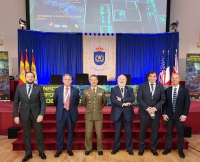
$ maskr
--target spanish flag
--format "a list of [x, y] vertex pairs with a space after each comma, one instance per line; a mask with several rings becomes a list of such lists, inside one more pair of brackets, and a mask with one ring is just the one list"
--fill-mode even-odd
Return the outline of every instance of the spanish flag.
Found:
[[24, 62], [22, 51], [20, 53], [20, 67], [19, 80], [19, 85], [26, 83], [25, 75], [25, 71]]
[[28, 53], [26, 49], [26, 54], [25, 67], [25, 72], [30, 72], [30, 65], [29, 64]]
[[37, 77], [36, 66], [35, 62], [34, 53], [32, 49], [32, 59], [31, 72], [33, 72], [35, 76], [35, 81], [34, 81], [37, 85], [38, 82]]

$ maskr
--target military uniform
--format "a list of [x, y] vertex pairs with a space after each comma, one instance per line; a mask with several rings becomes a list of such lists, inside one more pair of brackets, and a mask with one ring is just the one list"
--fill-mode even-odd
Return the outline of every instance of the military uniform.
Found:
[[90, 88], [88, 88], [83, 91], [82, 104], [82, 105], [86, 107], [85, 118], [85, 130], [86, 128], [85, 135], [85, 143], [86, 151], [91, 151], [92, 149], [92, 134], [94, 125], [95, 125], [97, 140], [97, 149], [98, 151], [102, 151], [103, 150], [102, 143], [102, 129], [103, 121], [102, 123], [103, 117], [103, 115], [102, 110], [106, 103], [106, 100], [105, 91], [97, 86], [94, 91], [91, 86]]

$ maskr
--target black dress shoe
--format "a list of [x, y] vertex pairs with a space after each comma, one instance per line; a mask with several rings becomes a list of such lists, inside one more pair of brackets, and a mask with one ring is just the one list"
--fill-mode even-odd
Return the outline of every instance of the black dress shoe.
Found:
[[140, 149], [138, 153], [139, 156], [142, 156], [144, 152], [144, 150]]
[[85, 154], [86, 156], [90, 154], [92, 152], [90, 151], [86, 151]]
[[26, 155], [22, 160], [22, 162], [28, 161], [31, 157], [32, 159], [32, 154], [28, 155]]
[[42, 159], [46, 159], [46, 155], [43, 153], [39, 153], [39, 155], [41, 158]]
[[98, 151], [98, 155], [101, 155], [99, 156], [103, 155], [103, 151]]
[[111, 154], [114, 155], [120, 150], [112, 150]]
[[152, 152], [154, 156], [158, 156], [158, 154], [156, 150], [151, 150], [151, 152]]
[[127, 150], [127, 151], [129, 155], [133, 155], [133, 151], [131, 150]]
[[169, 149], [165, 148], [165, 149], [162, 153], [162, 155], [166, 155], [171, 152], [171, 149]]
[[184, 155], [183, 150], [179, 150], [178, 153], [180, 158], [185, 158], [185, 153]]
[[70, 156], [74, 156], [73, 152], [70, 150], [71, 151], [67, 151], [67, 152], [69, 155]]
[[55, 155], [54, 156], [55, 158], [59, 157], [62, 153], [62, 151], [57, 151]]

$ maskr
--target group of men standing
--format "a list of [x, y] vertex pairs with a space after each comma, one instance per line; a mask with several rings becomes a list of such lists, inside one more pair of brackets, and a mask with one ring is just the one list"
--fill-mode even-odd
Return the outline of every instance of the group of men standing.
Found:
[[[171, 80], [173, 85], [165, 90], [161, 84], [156, 83], [157, 76], [155, 71], [150, 71], [148, 75], [148, 81], [140, 85], [137, 94], [137, 98], [139, 105], [140, 126], [139, 141], [139, 150], [138, 155], [141, 156], [144, 154], [146, 135], [149, 122], [151, 126], [151, 151], [154, 156], [159, 156], [156, 150], [158, 142], [158, 134], [160, 117], [161, 113], [163, 116], [163, 120], [167, 121], [167, 130], [166, 147], [162, 154], [165, 155], [171, 152], [173, 130], [174, 124], [176, 126], [178, 137], [178, 153], [181, 158], [185, 157], [183, 152], [184, 142], [183, 128], [184, 122], [187, 118], [190, 105], [190, 97], [187, 89], [179, 85], [180, 78], [178, 74], [173, 74]], [[20, 103], [20, 117], [22, 124], [24, 134], [25, 152], [25, 156], [22, 161], [27, 161], [32, 158], [31, 139], [31, 124], [33, 124], [37, 145], [41, 159], [46, 159], [46, 155], [44, 153], [44, 143], [42, 129], [42, 121], [45, 114], [46, 107], [44, 93], [41, 86], [34, 84], [34, 73], [28, 72], [26, 75], [26, 83], [17, 87], [14, 102], [14, 108], [13, 115], [15, 123], [19, 124], [19, 118], [18, 107]], [[56, 138], [57, 144], [57, 153], [53, 156], [57, 159], [62, 153], [66, 126], [68, 130], [67, 149], [68, 156], [73, 156], [72, 148], [74, 137], [74, 131], [75, 123], [78, 119], [79, 90], [71, 85], [72, 81], [72, 77], [66, 73], [63, 77], [63, 81], [64, 85], [56, 89], [54, 93], [54, 104], [56, 107], [56, 120], [57, 134]], [[126, 137], [126, 148], [129, 155], [133, 155], [132, 128], [134, 116], [134, 111], [132, 104], [135, 99], [132, 88], [126, 86], [126, 76], [120, 75], [117, 80], [118, 81], [118, 85], [111, 89], [111, 95], [110, 97], [112, 106], [110, 118], [113, 122], [114, 128], [115, 129], [113, 149], [111, 153], [113, 155], [117, 153], [120, 148], [121, 132], [122, 126], [124, 126]], [[86, 108], [85, 113], [85, 155], [89, 155], [92, 150], [92, 141], [93, 127], [95, 127], [96, 133], [98, 155], [103, 155], [102, 133], [103, 121], [103, 109], [106, 103], [106, 98], [105, 91], [97, 86], [98, 82], [98, 77], [95, 75], [91, 75], [89, 79], [91, 86], [83, 91], [82, 101], [82, 105]]]

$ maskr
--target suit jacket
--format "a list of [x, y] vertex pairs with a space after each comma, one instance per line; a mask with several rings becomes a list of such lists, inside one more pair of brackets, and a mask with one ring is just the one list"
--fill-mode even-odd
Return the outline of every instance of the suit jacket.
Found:
[[[132, 121], [134, 118], [134, 113], [132, 105], [130, 106], [128, 106], [122, 107], [123, 102], [118, 101], [116, 97], [117, 96], [121, 98], [122, 98], [122, 95], [119, 86], [117, 86], [111, 89], [111, 95], [110, 100], [111, 98], [112, 107], [110, 117], [111, 120], [116, 121], [118, 120], [121, 115], [122, 111], [124, 114], [124, 118], [125, 116], [126, 121]], [[125, 86], [124, 92], [124, 96], [123, 101], [124, 103], [129, 102], [131, 103], [134, 102], [135, 98], [133, 93], [133, 89], [129, 87]]]
[[[76, 88], [72, 86], [70, 86], [70, 104], [69, 113], [72, 121], [75, 122], [78, 120], [78, 109], [77, 109], [79, 102], [79, 90]], [[64, 101], [63, 96], [64, 90], [64, 86], [59, 86], [61, 87], [56, 88], [54, 92], [54, 99], [53, 97], [54, 104], [56, 107], [56, 121], [59, 122], [61, 121], [62, 117], [62, 113], [64, 109]]]
[[[175, 111], [175, 116], [176, 118], [180, 118], [181, 115], [188, 116], [188, 114], [190, 106], [190, 96], [188, 91], [189, 90], [185, 88], [181, 86], [180, 85], [177, 98], [176, 102]], [[173, 117], [172, 116], [172, 112], [173, 108], [172, 103], [172, 87], [170, 87], [166, 89], [165, 92], [166, 97], [166, 101], [163, 107], [162, 112], [163, 115], [168, 115], [169, 118]]]
[[18, 110], [19, 102], [21, 102], [20, 105], [20, 117], [21, 121], [27, 121], [31, 114], [31, 118], [36, 121], [37, 117], [40, 115], [44, 116], [45, 115], [46, 105], [46, 101], [44, 95], [43, 89], [42, 87], [37, 85], [38, 84], [33, 84], [32, 91], [29, 100], [27, 93], [26, 84], [22, 84], [24, 85], [19, 85], [16, 90], [14, 99], [13, 116], [14, 117], [18, 117], [19, 115]]
[[92, 87], [85, 89], [83, 92], [82, 101], [82, 105], [86, 107], [85, 118], [85, 119], [90, 120], [103, 120], [103, 115], [102, 110], [106, 103], [106, 99], [105, 92], [104, 90], [98, 87], [97, 86], [96, 92], [94, 95], [91, 89], [91, 88]]
[[153, 98], [152, 100], [152, 95], [150, 89], [149, 82], [146, 82], [141, 84], [140, 83], [139, 88], [137, 94], [137, 98], [139, 105], [139, 114], [142, 115], [149, 115], [149, 113], [145, 110], [149, 107], [154, 107], [158, 110], [155, 113], [156, 116], [161, 114], [161, 108], [164, 104], [166, 99], [164, 91], [163, 85], [159, 84], [156, 84], [155, 90], [154, 93]]

